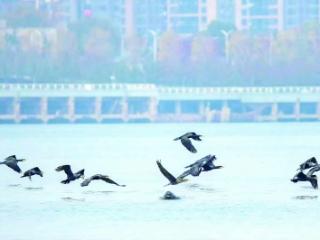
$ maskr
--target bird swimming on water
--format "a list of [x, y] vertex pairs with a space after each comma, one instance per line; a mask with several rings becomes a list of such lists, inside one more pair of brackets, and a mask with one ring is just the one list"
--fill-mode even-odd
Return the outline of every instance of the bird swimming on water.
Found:
[[166, 191], [164, 195], [163, 194], [163, 198], [162, 196], [161, 199], [166, 200], [177, 200], [181, 198], [175, 195], [175, 194], [170, 191]]
[[164, 186], [172, 185], [176, 185], [180, 183], [188, 181], [189, 180], [182, 178], [184, 177], [178, 177], [176, 178], [163, 167], [160, 160], [157, 160], [156, 162], [158, 166], [161, 173], [168, 179], [170, 183], [169, 183]]
[[199, 176], [202, 171], [211, 171], [211, 170], [223, 168], [223, 166], [218, 166], [214, 165], [213, 161], [216, 160], [216, 156], [214, 155], [208, 155], [187, 166], [184, 168], [189, 168], [189, 169], [182, 173], [179, 177], [181, 177], [183, 178], [189, 175], [195, 176]]
[[195, 147], [193, 145], [190, 139], [192, 139], [198, 141], [202, 141], [200, 137], [203, 135], [199, 135], [194, 132], [188, 132], [183, 135], [174, 139], [174, 141], [180, 140], [183, 146], [188, 150], [193, 153], [196, 153], [197, 151]]
[[117, 183], [111, 179], [110, 180], [109, 176], [100, 174], [96, 174], [92, 176], [91, 177], [84, 180], [81, 184], [82, 187], [88, 186], [92, 180], [102, 180], [106, 182], [107, 183], [113, 184], [121, 187], [125, 187], [127, 185], [121, 185]]
[[28, 170], [24, 172], [24, 173], [21, 177], [21, 178], [25, 177], [29, 177], [29, 180], [31, 180], [31, 176], [35, 175], [39, 175], [39, 176], [43, 177], [43, 173], [40, 169], [39, 167], [35, 167], [33, 168]]
[[18, 167], [18, 162], [21, 162], [26, 160], [24, 159], [18, 159], [17, 160], [16, 155], [12, 155], [8, 157], [2, 162], [0, 162], [0, 164], [4, 164], [8, 166], [10, 168], [19, 173], [21, 173], [21, 170], [19, 166]]
[[84, 172], [85, 170], [83, 169], [75, 173], [72, 172], [71, 167], [70, 165], [64, 165], [57, 167], [55, 170], [59, 172], [60, 171], [64, 171], [66, 173], [67, 177], [68, 178], [60, 182], [66, 184], [70, 183], [72, 181], [76, 180], [80, 178], [84, 178]]

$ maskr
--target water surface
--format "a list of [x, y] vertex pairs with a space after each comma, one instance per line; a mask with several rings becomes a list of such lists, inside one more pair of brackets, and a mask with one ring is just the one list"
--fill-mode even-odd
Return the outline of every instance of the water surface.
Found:
[[[299, 163], [312, 156], [319, 157], [320, 145], [320, 123], [231, 123], [229, 124], [146, 124], [92, 125], [0, 125], [0, 159], [12, 154], [28, 159], [20, 165], [23, 171], [38, 165], [44, 172], [44, 178], [34, 177], [32, 181], [20, 179], [19, 175], [4, 166], [0, 166], [0, 189], [2, 193], [0, 199], [0, 238], [11, 239], [143, 239], [245, 239], [281, 239], [319, 238], [316, 229], [320, 229], [319, 216], [319, 190], [313, 190], [307, 182], [294, 184], [289, 181]], [[180, 174], [185, 166], [208, 154], [216, 154], [217, 164], [225, 167], [215, 171], [202, 173], [200, 177], [189, 178], [189, 182], [175, 186], [163, 187], [167, 182], [157, 168], [155, 161], [160, 158], [164, 166], [175, 175]], [[121, 184], [127, 184], [126, 189], [96, 181], [84, 188], [80, 187], [80, 180], [67, 185], [59, 184], [66, 176], [53, 170], [60, 164], [71, 164], [74, 171], [86, 168], [86, 177], [97, 173], [106, 174]], [[197, 154], [190, 153], [178, 142], [172, 140], [190, 129], [204, 135], [202, 142], [196, 142]], [[182, 199], [175, 201], [165, 201], [160, 199], [167, 189], [173, 192]]]

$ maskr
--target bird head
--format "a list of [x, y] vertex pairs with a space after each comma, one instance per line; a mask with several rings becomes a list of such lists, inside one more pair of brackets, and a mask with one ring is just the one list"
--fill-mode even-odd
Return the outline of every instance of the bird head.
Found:
[[298, 180], [296, 177], [292, 178], [291, 181], [295, 183], [299, 181]]

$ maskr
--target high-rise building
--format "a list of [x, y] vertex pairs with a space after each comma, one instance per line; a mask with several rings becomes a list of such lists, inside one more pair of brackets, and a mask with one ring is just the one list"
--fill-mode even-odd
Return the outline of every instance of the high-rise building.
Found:
[[[259, 33], [276, 32], [300, 26], [308, 22], [319, 22], [320, 18], [320, 0], [307, 0], [309, 1], [301, 0], [235, 0], [235, 24], [238, 30], [248, 30], [252, 32]], [[226, 0], [218, 0], [222, 2]]]
[[235, 25], [235, 0], [216, 0], [216, 19], [223, 22], [227, 23], [231, 25]]
[[166, 0], [135, 0], [133, 6], [133, 18], [135, 30], [140, 34], [144, 34], [149, 31], [162, 32], [166, 30]]
[[234, 25], [239, 30], [247, 30], [256, 33], [264, 33], [275, 32], [299, 26], [307, 22], [320, 22], [320, 0], [13, 0], [0, 0], [0, 12], [5, 10], [7, 6], [11, 6], [15, 3], [24, 3], [34, 7], [40, 10], [49, 11], [57, 21], [66, 22], [78, 21], [82, 18], [91, 17], [110, 20], [115, 27], [123, 34], [137, 33], [143, 35], [151, 31], [160, 33], [170, 29], [178, 33], [185, 34], [193, 34], [205, 30], [210, 22], [217, 20]]
[[298, 26], [308, 22], [318, 22], [319, 24], [320, 18], [320, 1], [318, 0], [284, 0], [283, 3], [283, 28], [286, 29]]
[[181, 0], [167, 0], [167, 29], [171, 29], [175, 31], [175, 32], [187, 34], [190, 33], [194, 33], [205, 30], [209, 23], [216, 18], [216, 0], [187, 0], [189, 1]]

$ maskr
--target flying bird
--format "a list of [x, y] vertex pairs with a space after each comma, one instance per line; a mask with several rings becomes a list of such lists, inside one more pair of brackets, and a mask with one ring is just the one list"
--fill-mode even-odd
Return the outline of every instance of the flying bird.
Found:
[[210, 171], [214, 169], [219, 169], [223, 167], [224, 166], [217, 166], [212, 162], [217, 159], [215, 155], [208, 155], [187, 166], [184, 168], [189, 168], [189, 169], [182, 173], [179, 177], [181, 177], [183, 178], [189, 175], [195, 176], [199, 176], [202, 171]]
[[300, 164], [299, 169], [298, 167], [297, 171], [301, 171], [314, 167], [318, 165], [318, 163], [315, 157], [313, 157], [309, 159], [304, 162], [305, 163]]
[[4, 164], [8, 166], [10, 168], [19, 173], [21, 173], [21, 170], [19, 166], [18, 167], [18, 162], [21, 162], [26, 160], [24, 159], [18, 159], [17, 160], [16, 155], [12, 155], [8, 157], [2, 162], [0, 162], [0, 164]]
[[176, 185], [180, 183], [188, 181], [187, 180], [187, 179], [182, 178], [184, 177], [178, 177], [176, 178], [163, 167], [160, 160], [157, 160], [156, 162], [158, 166], [161, 173], [168, 179], [170, 183], [169, 183], [164, 186], [172, 185]]
[[26, 177], [30, 178], [28, 179], [31, 180], [31, 176], [35, 175], [39, 175], [39, 176], [43, 177], [43, 173], [40, 169], [39, 167], [35, 167], [33, 168], [28, 170], [24, 172], [24, 173], [21, 177], [21, 178]]
[[299, 181], [309, 181], [314, 189], [317, 189], [318, 188], [317, 177], [316, 175], [310, 175], [306, 174], [301, 171], [297, 173], [291, 180], [291, 181], [295, 183]]
[[174, 141], [180, 140], [183, 146], [188, 150], [193, 153], [196, 153], [197, 151], [195, 147], [193, 145], [190, 139], [192, 139], [198, 141], [203, 141], [199, 138], [203, 135], [199, 135], [194, 132], [188, 132], [183, 135], [174, 139]]
[[113, 184], [121, 187], [125, 187], [127, 185], [121, 185], [117, 183], [111, 179], [106, 175], [97, 174], [92, 176], [91, 177], [84, 180], [81, 184], [82, 187], [88, 186], [92, 180], [102, 180], [106, 182], [107, 183]]
[[60, 171], [64, 171], [66, 173], [67, 177], [68, 178], [62, 181], [61, 182], [61, 183], [66, 184], [70, 183], [70, 182], [80, 178], [84, 178], [84, 172], [85, 170], [83, 169], [75, 173], [72, 172], [71, 167], [70, 165], [63, 165], [58, 167], [55, 170], [59, 172]]

